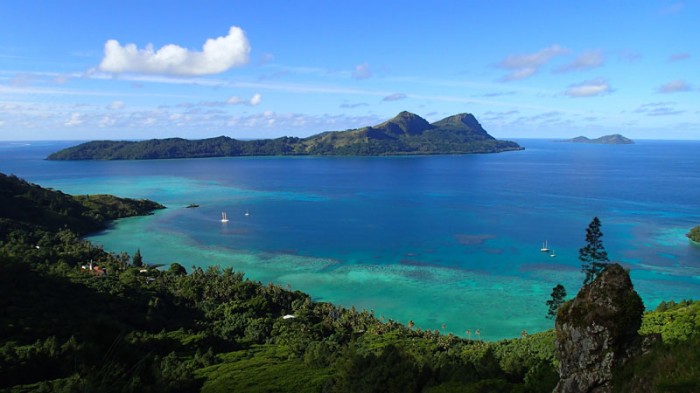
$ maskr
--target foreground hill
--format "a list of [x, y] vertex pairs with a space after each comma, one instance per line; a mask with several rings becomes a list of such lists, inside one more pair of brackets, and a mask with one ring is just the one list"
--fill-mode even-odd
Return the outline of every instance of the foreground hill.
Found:
[[248, 141], [242, 141], [223, 136], [209, 139], [189, 140], [178, 138], [156, 139], [137, 142], [123, 141], [92, 141], [51, 154], [48, 160], [104, 160], [188, 158], [244, 156], [295, 155], [321, 155], [376, 156], [387, 155], [493, 153], [523, 149], [515, 142], [497, 140], [487, 133], [472, 114], [457, 114], [431, 124], [419, 116], [408, 112], [401, 112], [395, 117], [378, 125], [343, 131], [330, 131], [305, 138], [287, 137]]
[[150, 200], [139, 200], [115, 197], [110, 195], [86, 195], [74, 196], [51, 190], [29, 183], [14, 176], [10, 176], [0, 173], [0, 235], [5, 234], [15, 227], [29, 225], [52, 231], [68, 227], [78, 234], [82, 235], [105, 228], [109, 220], [137, 215], [146, 215], [153, 210], [165, 207]]
[[[374, 313], [314, 301], [306, 294], [245, 279], [244, 274], [218, 268], [192, 268], [189, 274], [177, 262], [162, 270], [141, 264], [124, 253], [115, 255], [76, 237], [74, 224], [84, 219], [78, 209], [56, 215], [57, 231], [43, 226], [45, 216], [61, 210], [58, 205], [69, 204], [73, 197], [5, 176], [2, 186], [4, 202], [23, 199], [20, 212], [1, 211], [0, 219], [24, 224], [0, 236], [0, 392], [285, 392], [475, 392], [526, 393], [551, 392], [557, 384], [555, 342], [564, 330], [522, 334], [522, 338], [492, 342], [464, 339], [437, 331], [422, 331], [412, 326], [375, 318]], [[644, 352], [613, 372], [614, 392], [700, 392], [700, 302], [683, 301], [679, 304], [663, 302], [656, 311], [645, 314], [638, 333], [658, 337]], [[575, 317], [571, 327], [584, 330], [588, 324], [576, 325], [576, 320], [597, 309], [579, 299], [562, 309]], [[96, 274], [79, 266], [90, 259], [110, 273]], [[593, 315], [601, 323], [618, 321], [604, 312]], [[605, 306], [616, 291], [607, 291], [606, 296], [596, 296]], [[128, 211], [117, 209], [109, 217], [131, 215]], [[571, 356], [585, 348], [571, 347]]]
[[576, 137], [571, 139], [563, 140], [562, 142], [580, 143], [601, 144], [632, 144], [635, 142], [619, 134], [612, 134], [593, 139], [583, 136]]

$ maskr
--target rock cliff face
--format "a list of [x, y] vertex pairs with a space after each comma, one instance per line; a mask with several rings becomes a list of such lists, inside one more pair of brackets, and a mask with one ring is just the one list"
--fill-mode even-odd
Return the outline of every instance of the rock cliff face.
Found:
[[572, 392], [605, 393], [611, 391], [614, 370], [624, 364], [632, 357], [641, 352], [642, 340], [638, 333], [644, 308], [641, 299], [634, 289], [628, 273], [618, 264], [611, 264], [590, 284], [582, 288], [575, 299], [563, 305], [559, 310], [556, 321], [557, 345], [557, 356], [559, 360], [560, 381], [554, 391], [558, 393]]

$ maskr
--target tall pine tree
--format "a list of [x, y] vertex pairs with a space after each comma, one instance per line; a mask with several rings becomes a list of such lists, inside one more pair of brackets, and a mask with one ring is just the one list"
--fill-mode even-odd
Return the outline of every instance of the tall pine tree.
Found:
[[143, 267], [143, 261], [142, 256], [139, 249], [138, 248], [134, 255], [132, 261], [133, 266], [138, 267]]
[[565, 287], [561, 284], [557, 284], [553, 289], [551, 295], [551, 299], [547, 300], [546, 304], [548, 308], [547, 318], [554, 319], [556, 316], [559, 308], [565, 301], [567, 294]]
[[600, 229], [601, 223], [598, 217], [594, 217], [586, 230], [586, 246], [579, 250], [579, 259], [582, 263], [582, 270], [585, 274], [584, 285], [591, 283], [605, 268], [609, 264], [609, 260], [601, 239], [603, 235]]

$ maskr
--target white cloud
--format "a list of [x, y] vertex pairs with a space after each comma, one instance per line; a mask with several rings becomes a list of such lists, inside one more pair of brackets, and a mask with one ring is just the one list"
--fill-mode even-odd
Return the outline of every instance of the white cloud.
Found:
[[115, 125], [116, 121], [115, 119], [109, 116], [103, 116], [100, 120], [98, 124], [98, 127], [103, 128], [113, 126]]
[[580, 55], [570, 63], [564, 65], [556, 69], [555, 72], [562, 72], [581, 71], [590, 69], [598, 67], [603, 65], [604, 59], [603, 53], [599, 51], [587, 51]]
[[65, 126], [69, 127], [81, 125], [83, 121], [80, 114], [76, 112], [73, 112], [70, 118], [65, 122], [64, 123]]
[[107, 109], [112, 110], [119, 110], [124, 108], [125, 106], [124, 102], [117, 100], [116, 100], [107, 106]]
[[274, 61], [274, 55], [270, 53], [266, 53], [261, 56], [259, 61], [258, 64], [259, 65], [265, 65], [273, 61]]
[[242, 29], [234, 26], [229, 29], [229, 35], [206, 40], [201, 51], [192, 51], [174, 44], [166, 45], [156, 51], [150, 43], [143, 49], [138, 49], [135, 44], [127, 44], [123, 46], [116, 40], [109, 40], [105, 43], [104, 56], [98, 68], [102, 71], [116, 73], [129, 72], [151, 74], [177, 75], [183, 76], [217, 74], [224, 72], [233, 67], [246, 64], [249, 60], [250, 45]]
[[372, 75], [371, 69], [367, 63], [363, 63], [355, 66], [355, 69], [352, 74], [352, 78], [360, 80], [370, 78]]
[[681, 114], [685, 112], [685, 111], [675, 109], [674, 107], [675, 103], [671, 102], [655, 102], [642, 105], [633, 112], [638, 113], [644, 114], [648, 116], [668, 116]]
[[500, 61], [496, 67], [512, 71], [501, 79], [503, 81], [508, 81], [524, 79], [533, 75], [544, 65], [554, 57], [567, 54], [569, 50], [556, 44], [531, 54], [517, 55], [511, 55]]
[[54, 77], [53, 82], [59, 85], [62, 85], [68, 82], [70, 78], [69, 76], [65, 75], [58, 75]]
[[362, 103], [354, 103], [352, 104], [348, 103], [344, 103], [340, 105], [340, 108], [355, 109], [353, 108], [364, 107], [369, 106], [369, 104], [361, 102]]
[[608, 82], [601, 78], [598, 78], [593, 80], [585, 81], [579, 84], [571, 85], [563, 94], [573, 97], [588, 97], [601, 95], [609, 93], [612, 91], [610, 86]]
[[663, 15], [673, 15], [679, 13], [684, 9], [685, 5], [682, 1], [680, 1], [664, 7], [659, 12]]
[[682, 80], [676, 80], [667, 83], [657, 88], [657, 93], [667, 93], [686, 92], [692, 90], [692, 86], [684, 81]]
[[261, 101], [262, 97], [260, 93], [256, 93], [249, 99], [243, 99], [239, 97], [233, 96], [229, 98], [226, 102], [227, 103], [233, 105], [242, 105], [257, 106]]
[[639, 53], [634, 51], [629, 50], [625, 50], [621, 52], [618, 55], [620, 59], [629, 63], [635, 63], [639, 61], [642, 57], [643, 56]]
[[688, 53], [677, 53], [670, 56], [669, 61], [674, 62], [678, 61], [682, 61], [687, 60], [691, 58], [691, 55]]
[[407, 95], [403, 93], [395, 93], [384, 97], [382, 100], [383, 101], [395, 101], [402, 100], [407, 98]]
[[16, 87], [24, 87], [32, 85], [37, 79], [36, 75], [31, 74], [27, 73], [21, 73], [15, 75], [9, 82], [10, 85]]

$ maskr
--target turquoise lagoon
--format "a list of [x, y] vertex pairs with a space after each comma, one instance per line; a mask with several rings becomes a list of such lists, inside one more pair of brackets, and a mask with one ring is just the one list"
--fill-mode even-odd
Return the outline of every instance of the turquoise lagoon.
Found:
[[[147, 263], [181, 263], [184, 267], [230, 266], [256, 281], [273, 282], [309, 293], [314, 299], [369, 310], [383, 318], [465, 336], [465, 330], [480, 330], [482, 338], [489, 340], [519, 336], [523, 330], [531, 333], [552, 328], [554, 322], [545, 318], [545, 305], [553, 286], [561, 282], [573, 297], [583, 281], [577, 250], [584, 245], [585, 228], [594, 216], [601, 218], [604, 244], [611, 258], [631, 269], [633, 281], [649, 309], [663, 300], [697, 298], [700, 293], [700, 248], [684, 236], [691, 227], [700, 224], [700, 173], [700, 142], [641, 141], [633, 145], [582, 145], [523, 139], [524, 151], [482, 155], [399, 157], [271, 157], [95, 162], [53, 162], [42, 160], [48, 153], [75, 143], [62, 142], [0, 143], [0, 170], [71, 194], [102, 193], [157, 200], [169, 207], [151, 216], [120, 220], [109, 229], [88, 238], [112, 251], [141, 252]], [[557, 256], [539, 251], [545, 240]], [[221, 212], [227, 212], [230, 222], [220, 223]], [[197, 202], [199, 209], [184, 208]]]

